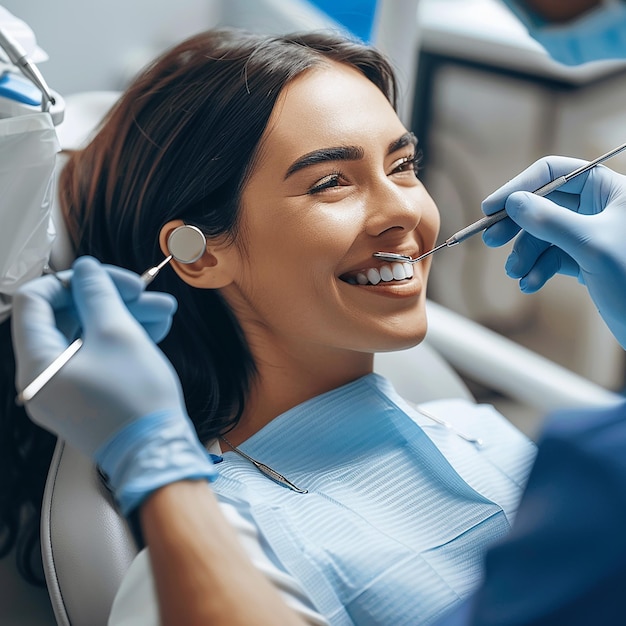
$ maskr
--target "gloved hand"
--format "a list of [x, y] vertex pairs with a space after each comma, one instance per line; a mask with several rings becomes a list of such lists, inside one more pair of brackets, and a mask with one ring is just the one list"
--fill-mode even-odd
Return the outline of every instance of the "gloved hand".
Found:
[[[136, 273], [112, 265], [102, 265], [112, 280], [127, 308], [148, 333], [155, 343], [159, 343], [167, 334], [171, 326], [172, 317], [176, 310], [177, 304], [174, 298], [168, 294], [144, 291], [146, 286]], [[51, 292], [61, 294], [56, 302], [54, 311], [57, 327], [70, 341], [79, 336], [81, 328], [80, 320], [71, 293], [67, 288], [59, 292], [57, 283], [71, 285], [72, 269], [56, 273], [58, 280], [50, 284]]]
[[14, 297], [12, 318], [13, 338], [17, 366], [16, 385], [21, 390], [67, 347], [71, 339], [57, 328], [55, 313], [63, 318], [64, 326], [69, 327], [73, 311], [82, 329], [83, 346], [25, 407], [32, 420], [56, 434], [94, 460], [104, 472], [123, 513], [128, 514], [148, 495], [160, 486], [182, 479], [212, 478], [216, 473], [187, 415], [178, 378], [172, 366], [155, 344], [168, 332], [175, 307], [175, 300], [169, 295], [146, 291], [138, 276], [120, 269], [108, 270], [91, 257], [81, 257], [74, 263], [70, 293], [55, 277], [43, 277], [27, 283]]
[[483, 239], [487, 246], [502, 246], [522, 229], [504, 266], [508, 275], [519, 280], [520, 289], [527, 293], [537, 292], [555, 273], [576, 276], [587, 288], [603, 319], [622, 346], [626, 348], [626, 246], [623, 239], [626, 228], [626, 178], [601, 165], [573, 179], [544, 198], [523, 190], [533, 190], [560, 176], [565, 175], [586, 162], [576, 159], [552, 156], [541, 159], [484, 200], [482, 206], [484, 212], [489, 215], [505, 207], [510, 219], [504, 219], [484, 231]]

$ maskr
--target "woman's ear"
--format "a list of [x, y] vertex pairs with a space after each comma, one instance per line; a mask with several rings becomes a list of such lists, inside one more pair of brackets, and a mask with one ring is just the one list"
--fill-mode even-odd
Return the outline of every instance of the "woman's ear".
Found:
[[[216, 243], [212, 244], [211, 240], [207, 240], [206, 251], [196, 262], [186, 264], [178, 261], [173, 257], [169, 264], [183, 281], [193, 287], [200, 288], [215, 289], [224, 287], [232, 282], [232, 277], [228, 269], [229, 265], [226, 263], [225, 254], [227, 247]], [[173, 220], [166, 223], [160, 230], [159, 241], [162, 252], [166, 257], [171, 254], [168, 248], [167, 243], [170, 235], [177, 228], [184, 225], [183, 220]]]

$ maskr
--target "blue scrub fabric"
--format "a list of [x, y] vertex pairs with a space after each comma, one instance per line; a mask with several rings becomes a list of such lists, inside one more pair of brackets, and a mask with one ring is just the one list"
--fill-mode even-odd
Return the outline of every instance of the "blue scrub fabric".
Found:
[[484, 582], [476, 594], [441, 621], [437, 626], [596, 626], [626, 625], [626, 403], [611, 408], [559, 412], [550, 418], [538, 443], [538, 453], [512, 531], [487, 552]]

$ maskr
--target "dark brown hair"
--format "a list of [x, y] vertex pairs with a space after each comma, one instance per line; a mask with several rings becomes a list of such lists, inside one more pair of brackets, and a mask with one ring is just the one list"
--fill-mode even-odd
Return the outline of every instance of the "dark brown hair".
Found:
[[[100, 260], [141, 272], [162, 259], [158, 234], [165, 223], [176, 218], [196, 226], [209, 236], [236, 237], [241, 192], [258, 151], [259, 143], [280, 92], [289, 81], [308, 69], [329, 61], [352, 65], [378, 86], [395, 107], [396, 87], [392, 69], [382, 56], [372, 48], [331, 33], [315, 33], [284, 36], [257, 35], [234, 30], [213, 30], [193, 37], [164, 54], [137, 77], [111, 111], [92, 142], [69, 158], [60, 178], [59, 198], [77, 255], [90, 254]], [[181, 379], [188, 411], [202, 442], [230, 429], [240, 417], [255, 367], [238, 322], [217, 291], [193, 289], [180, 280], [171, 269], [164, 270], [150, 288], [171, 292], [180, 303], [171, 331], [161, 345]], [[6, 505], [0, 511], [2, 527], [8, 528], [12, 513]], [[21, 445], [13, 438], [10, 445]]]

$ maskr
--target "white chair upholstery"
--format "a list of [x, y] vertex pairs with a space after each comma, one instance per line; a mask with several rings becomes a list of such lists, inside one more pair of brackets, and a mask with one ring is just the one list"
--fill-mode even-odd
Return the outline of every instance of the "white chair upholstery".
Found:
[[105, 626], [114, 596], [125, 572], [137, 551], [135, 543], [125, 521], [117, 512], [108, 493], [91, 462], [77, 451], [59, 441], [55, 450], [49, 473], [44, 496], [41, 525], [42, 554], [47, 585], [58, 626]]
[[606, 406], [622, 401], [622, 397], [585, 378], [445, 307], [429, 301], [427, 306], [429, 326], [426, 342], [431, 347], [464, 378], [469, 379], [522, 404], [537, 410], [543, 415], [551, 411], [566, 408], [589, 406]]

